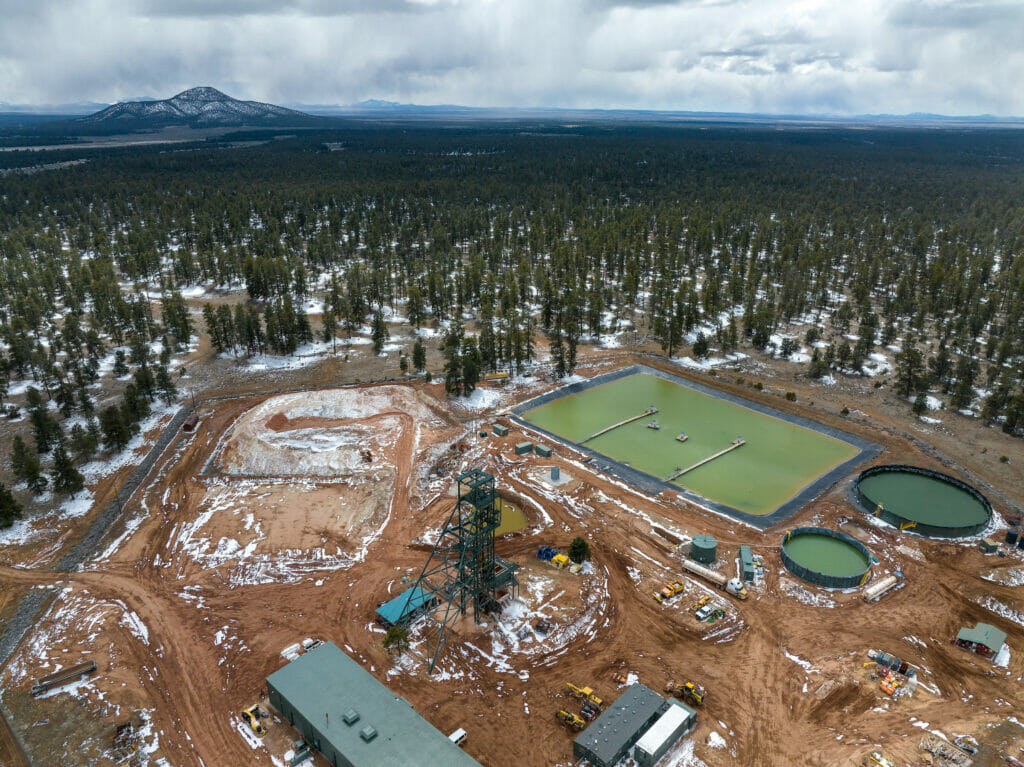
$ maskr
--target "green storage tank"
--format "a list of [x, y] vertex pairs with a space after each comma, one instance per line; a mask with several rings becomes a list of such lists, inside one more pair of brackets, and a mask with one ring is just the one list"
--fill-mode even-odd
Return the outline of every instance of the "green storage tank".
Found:
[[524, 442], [518, 443], [515, 447], [515, 455], [525, 455], [531, 453], [533, 449], [533, 444], [530, 442]]
[[713, 564], [717, 555], [717, 542], [714, 537], [706, 534], [699, 534], [694, 537], [691, 545], [690, 556], [694, 561], [704, 564]]

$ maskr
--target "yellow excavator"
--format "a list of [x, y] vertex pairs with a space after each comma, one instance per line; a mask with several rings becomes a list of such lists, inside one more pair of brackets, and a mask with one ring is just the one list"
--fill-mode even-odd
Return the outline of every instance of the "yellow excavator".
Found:
[[599, 709], [603, 707], [603, 703], [602, 699], [596, 696], [592, 688], [588, 687], [579, 687], [571, 683], [566, 683], [566, 689], [569, 694], [579, 699], [592, 704]]
[[556, 712], [556, 716], [566, 725], [576, 730], [581, 730], [585, 727], [586, 723], [580, 716], [562, 709], [561, 709]]

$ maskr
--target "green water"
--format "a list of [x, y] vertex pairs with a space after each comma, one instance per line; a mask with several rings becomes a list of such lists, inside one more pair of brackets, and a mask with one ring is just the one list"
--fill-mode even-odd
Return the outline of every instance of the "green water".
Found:
[[525, 515], [520, 509], [513, 505], [504, 501], [500, 501], [500, 522], [499, 527], [495, 530], [496, 535], [502, 535], [522, 530], [526, 528], [527, 522]]
[[[662, 479], [679, 467], [687, 467], [729, 446], [740, 435], [747, 444], [679, 478], [676, 483], [702, 496], [752, 514], [769, 514], [820, 476], [857, 454], [856, 448], [838, 440], [648, 374], [636, 374], [572, 395], [568, 395], [522, 414], [525, 419], [575, 443], [613, 423], [640, 413], [652, 404], [658, 408], [659, 431], [649, 430], [647, 417], [621, 427], [586, 443], [588, 447]], [[683, 430], [690, 438], [682, 444], [674, 438]]]
[[982, 523], [988, 519], [988, 511], [980, 501], [964, 490], [940, 479], [904, 472], [893, 471], [874, 474], [861, 481], [860, 489], [875, 504], [882, 503], [884, 508], [906, 519], [937, 526], [958, 527]]
[[855, 547], [844, 541], [823, 535], [804, 533], [795, 536], [784, 544], [784, 549], [795, 562], [816, 572], [836, 576], [852, 576], [861, 574], [868, 568], [868, 559]]

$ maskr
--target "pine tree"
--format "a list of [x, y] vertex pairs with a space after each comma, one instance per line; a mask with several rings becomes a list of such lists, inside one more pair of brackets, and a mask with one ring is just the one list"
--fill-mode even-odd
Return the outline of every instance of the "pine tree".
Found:
[[74, 465], [63, 444], [59, 442], [54, 451], [51, 475], [55, 491], [65, 494], [73, 494], [84, 488], [84, 478]]
[[923, 392], [918, 394], [912, 407], [912, 411], [915, 415], [920, 416], [924, 415], [928, 411], [926, 395]]
[[40, 453], [47, 453], [60, 435], [60, 427], [50, 414], [40, 392], [34, 387], [29, 387], [26, 393], [26, 404], [33, 427], [37, 450]]
[[476, 339], [468, 336], [464, 341], [462, 351], [462, 393], [467, 396], [474, 391], [481, 377], [481, 361]]
[[0, 483], [0, 529], [11, 527], [15, 520], [21, 517], [22, 508], [21, 504], [17, 502], [10, 490], [4, 484]]
[[904, 342], [903, 348], [896, 356], [897, 369], [896, 374], [896, 390], [899, 395], [907, 398], [923, 390], [925, 382], [923, 355], [916, 345], [916, 340], [912, 335], [908, 334]]
[[421, 372], [426, 369], [426, 348], [421, 338], [417, 337], [417, 338], [413, 345], [412, 360], [413, 366], [416, 371]]
[[591, 552], [588, 542], [582, 537], [578, 536], [573, 539], [568, 548], [568, 555], [571, 560], [578, 564], [588, 561], [591, 557]]
[[125, 448], [131, 439], [131, 429], [121, 409], [115, 406], [111, 405], [101, 411], [99, 420], [105, 448], [114, 452], [119, 452]]
[[98, 446], [98, 441], [94, 431], [76, 423], [71, 428], [69, 439], [71, 448], [74, 454], [82, 461], [88, 461], [94, 456]]
[[47, 483], [46, 479], [41, 473], [39, 457], [24, 441], [19, 434], [13, 438], [11, 458], [12, 469], [16, 477], [25, 483], [32, 492], [37, 495], [43, 492]]
[[112, 371], [113, 375], [118, 378], [125, 376], [130, 372], [126, 362], [126, 356], [124, 350], [118, 348], [115, 352], [115, 358]]
[[391, 337], [381, 312], [377, 311], [374, 315], [372, 326], [372, 335], [374, 354], [380, 355], [386, 342]]
[[175, 399], [177, 395], [177, 390], [168, 369], [165, 365], [160, 365], [157, 370], [155, 384], [160, 393], [161, 398], [165, 404], [170, 405]]
[[451, 325], [443, 343], [443, 351], [445, 358], [445, 389], [448, 394], [458, 396], [463, 393], [463, 375], [462, 350], [464, 334], [463, 327], [460, 319], [454, 319]]
[[703, 332], [698, 331], [696, 338], [693, 345], [693, 355], [699, 359], [703, 359], [707, 357], [709, 353], [709, 343]]

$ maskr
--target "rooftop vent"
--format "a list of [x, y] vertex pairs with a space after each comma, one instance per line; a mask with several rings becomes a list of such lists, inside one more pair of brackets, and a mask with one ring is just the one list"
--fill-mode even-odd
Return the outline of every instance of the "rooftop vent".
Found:
[[374, 739], [377, 735], [377, 732], [374, 727], [368, 725], [360, 731], [360, 736], [364, 741], [368, 743]]
[[350, 726], [357, 722], [360, 718], [359, 712], [353, 708], [348, 708], [343, 715], [343, 720], [345, 724]]

